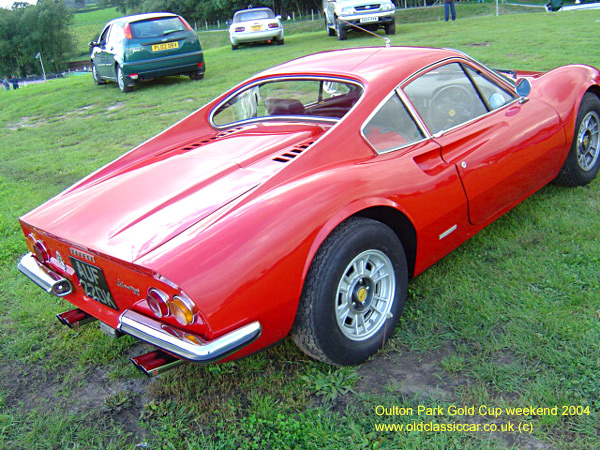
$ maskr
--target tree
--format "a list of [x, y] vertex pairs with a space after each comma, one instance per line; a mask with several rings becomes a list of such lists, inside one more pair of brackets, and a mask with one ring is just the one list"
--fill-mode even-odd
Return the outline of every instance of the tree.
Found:
[[57, 72], [65, 68], [68, 56], [73, 50], [72, 38], [69, 28], [73, 15], [62, 0], [39, 0], [36, 5], [14, 3], [12, 10], [0, 10], [0, 69], [5, 74], [14, 74], [18, 76], [23, 76], [29, 73], [41, 73], [39, 61], [34, 57], [37, 53], [41, 54], [48, 69]]
[[276, 14], [286, 15], [292, 11], [303, 12], [320, 9], [322, 3], [318, 0], [200, 0], [104, 0], [109, 1], [123, 13], [131, 14], [141, 12], [152, 12], [167, 11], [181, 15], [191, 22], [202, 22], [206, 21], [213, 22], [219, 20], [223, 21], [231, 18], [235, 11], [247, 8], [250, 4], [254, 7], [266, 6], [272, 8]]

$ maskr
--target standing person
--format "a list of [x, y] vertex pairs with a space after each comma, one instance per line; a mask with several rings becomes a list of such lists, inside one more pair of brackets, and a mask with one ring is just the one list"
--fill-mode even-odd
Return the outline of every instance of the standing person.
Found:
[[450, 14], [451, 12], [451, 16], [453, 22], [456, 18], [456, 14], [454, 0], [444, 0], [445, 17], [445, 21], [448, 22]]
[[7, 91], [10, 90], [10, 85], [8, 80], [6, 76], [5, 76], [2, 81], [2, 84]]
[[19, 89], [19, 83], [17, 78], [13, 75], [12, 74], [11, 80], [10, 80], [12, 84], [13, 88], [13, 90]]

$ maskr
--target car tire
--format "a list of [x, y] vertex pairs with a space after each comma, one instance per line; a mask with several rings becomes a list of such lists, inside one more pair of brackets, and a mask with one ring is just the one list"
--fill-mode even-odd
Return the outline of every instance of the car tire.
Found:
[[239, 46], [237, 45], [232, 44], [231, 47], [233, 51], [238, 50]]
[[97, 72], [97, 68], [94, 62], [92, 60], [92, 74], [93, 80], [96, 85], [102, 85], [106, 83], [98, 74]]
[[591, 182], [596, 176], [600, 167], [600, 98], [592, 93], [586, 93], [582, 99], [577, 116], [574, 136], [569, 153], [554, 183], [564, 186], [584, 186]]
[[308, 272], [291, 335], [298, 347], [317, 360], [340, 366], [359, 364], [379, 350], [391, 336], [400, 317], [406, 297], [408, 275], [406, 257], [400, 240], [390, 228], [375, 220], [357, 217], [348, 219], [337, 227], [327, 238], [316, 253]]
[[386, 35], [395, 35], [396, 33], [396, 26], [395, 22], [393, 22], [384, 26], [384, 30]]
[[119, 88], [122, 93], [126, 93], [131, 91], [132, 87], [128, 82], [124, 74], [120, 68], [121, 67], [117, 65], [115, 70], [116, 72], [117, 83]]
[[338, 20], [336, 20], [336, 32], [338, 40], [342, 41], [347, 40], [347, 30], [343, 24]]
[[198, 81], [203, 79], [204, 77], [204, 73], [200, 71], [195, 71], [197, 72], [192, 72], [189, 76], [191, 80]]
[[283, 38], [281, 39], [277, 39], [277, 45], [284, 45], [284, 40]]

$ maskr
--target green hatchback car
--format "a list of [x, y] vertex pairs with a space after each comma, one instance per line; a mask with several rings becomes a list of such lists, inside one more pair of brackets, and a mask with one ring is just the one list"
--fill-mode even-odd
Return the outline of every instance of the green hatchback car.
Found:
[[203, 78], [205, 71], [203, 52], [197, 35], [184, 18], [173, 13], [149, 13], [123, 17], [112, 20], [104, 28], [97, 42], [90, 42], [91, 54], [90, 54], [93, 78], [95, 84], [104, 84], [107, 80], [116, 82], [122, 92], [130, 92], [136, 82], [153, 78], [172, 75], [187, 75], [193, 80], [199, 80]]

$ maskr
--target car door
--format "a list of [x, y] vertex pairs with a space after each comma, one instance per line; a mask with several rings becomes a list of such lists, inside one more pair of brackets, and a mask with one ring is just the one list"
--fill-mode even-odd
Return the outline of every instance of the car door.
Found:
[[94, 47], [93, 54], [93, 58], [98, 74], [103, 78], [109, 78], [114, 76], [110, 74], [110, 64], [111, 54], [107, 51], [107, 47], [108, 37], [113, 24], [108, 24], [102, 32], [96, 46]]
[[509, 85], [501, 82], [485, 71], [469, 64], [456, 61], [438, 66], [421, 75], [404, 87], [404, 91], [415, 107], [436, 141], [441, 145], [442, 158], [447, 162], [456, 166], [468, 201], [469, 220], [473, 224], [480, 224], [503, 210], [510, 207], [522, 197], [538, 189], [551, 180], [559, 163], [566, 142], [558, 114], [548, 104], [536, 99], [519, 99]]

